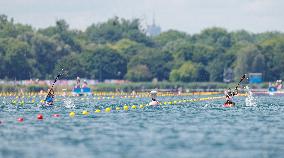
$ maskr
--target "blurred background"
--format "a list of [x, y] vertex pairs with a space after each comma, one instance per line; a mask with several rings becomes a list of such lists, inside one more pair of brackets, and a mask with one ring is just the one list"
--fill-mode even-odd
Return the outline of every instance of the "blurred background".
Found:
[[47, 1], [41, 0], [12, 0], [0, 2], [0, 86], [2, 91], [11, 90], [18, 90], [11, 87], [28, 85], [39, 86], [47, 86], [63, 68], [67, 73], [60, 82], [68, 86], [74, 85], [77, 76], [86, 79], [92, 87], [101, 83], [118, 85], [127, 84], [129, 89], [152, 88], [156, 87], [161, 88], [225, 88], [229, 83], [236, 82], [245, 73], [249, 74], [249, 83], [256, 84], [255, 88], [265, 88], [269, 86], [269, 82], [284, 79], [284, 22], [282, 16], [284, 12], [284, 1], [278, 0], [217, 0], [213, 1], [207, 0], [196, 1], [192, 0], [141, 0], [137, 1], [131, 0], [84, 0], [78, 1], [74, 0], [62, 1], [51, 0]]

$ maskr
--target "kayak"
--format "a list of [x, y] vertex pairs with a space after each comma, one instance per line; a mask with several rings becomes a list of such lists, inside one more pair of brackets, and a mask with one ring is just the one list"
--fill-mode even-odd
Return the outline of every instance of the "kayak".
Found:
[[235, 103], [233, 102], [229, 102], [231, 103], [224, 103], [224, 107], [231, 107], [235, 106]]
[[41, 103], [43, 104], [39, 104], [40, 109], [41, 108], [45, 108], [43, 109], [48, 108], [53, 108], [54, 107], [52, 103], [52, 105], [45, 103]]
[[152, 101], [148, 104], [151, 106], [155, 106], [159, 105], [159, 102], [157, 101]]

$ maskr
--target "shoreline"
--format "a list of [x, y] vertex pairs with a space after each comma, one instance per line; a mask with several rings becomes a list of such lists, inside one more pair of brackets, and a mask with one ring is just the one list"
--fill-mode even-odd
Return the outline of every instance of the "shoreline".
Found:
[[[180, 92], [222, 92], [228, 88], [233, 88], [237, 85], [234, 83], [210, 82], [192, 82], [188, 83], [178, 82], [168, 82], [164, 81], [164, 82], [141, 82], [115, 83], [102, 83], [90, 84], [88, 85], [92, 92], [94, 91], [99, 92], [134, 92], [132, 91], [139, 92], [145, 92], [149, 91], [153, 89], [157, 89], [161, 92], [171, 92], [175, 93]], [[45, 84], [30, 84], [26, 85], [14, 84], [5, 84], [1, 83], [0, 86], [0, 92], [34, 92], [47, 91], [49, 85]], [[75, 85], [71, 85], [61, 84], [60, 82], [55, 85], [55, 91], [61, 92], [65, 91], [70, 93]], [[263, 83], [259, 84], [249, 84], [249, 86], [252, 90], [261, 91], [265, 91], [268, 87], [268, 83]], [[242, 91], [243, 86], [241, 86], [239, 90]], [[247, 85], [249, 83], [245, 83], [242, 85]]]

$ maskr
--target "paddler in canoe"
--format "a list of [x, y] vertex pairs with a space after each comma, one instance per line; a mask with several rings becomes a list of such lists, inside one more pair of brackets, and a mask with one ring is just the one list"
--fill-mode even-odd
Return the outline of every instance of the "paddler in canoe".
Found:
[[225, 95], [226, 93], [226, 102], [224, 104], [225, 107], [231, 107], [235, 105], [235, 103], [233, 101], [233, 97], [238, 94], [238, 90], [236, 87], [235, 91], [231, 91], [231, 88], [230, 88], [226, 91]]
[[152, 106], [156, 106], [160, 104], [159, 103], [156, 98], [157, 98], [157, 91], [154, 90], [150, 92], [151, 100], [151, 101], [148, 105]]
[[239, 91], [238, 92], [238, 88], [241, 82], [245, 79], [246, 75], [245, 73], [241, 78], [239, 82], [235, 88], [235, 89], [233, 92], [230, 87], [225, 93], [226, 98], [226, 102], [224, 103], [224, 107], [231, 107], [235, 105], [235, 103], [233, 101], [233, 97], [237, 95], [238, 95]]
[[59, 78], [60, 77], [63, 75], [63, 68], [61, 71], [56, 77], [51, 87], [48, 91], [48, 93], [44, 101], [45, 105], [48, 106], [52, 106], [54, 101], [54, 89], [53, 89], [55, 84]]

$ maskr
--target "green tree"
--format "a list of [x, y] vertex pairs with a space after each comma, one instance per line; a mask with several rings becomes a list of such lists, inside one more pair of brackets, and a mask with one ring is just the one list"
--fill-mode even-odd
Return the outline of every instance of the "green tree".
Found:
[[28, 79], [32, 77], [33, 71], [33, 61], [29, 58], [31, 58], [30, 48], [27, 43], [20, 41], [16, 39], [10, 39], [12, 38], [1, 41], [2, 44], [2, 41], [5, 45], [4, 61], [3, 62], [4, 67], [2, 67], [2, 69], [4, 68], [3, 73], [1, 77], [6, 77], [10, 79]]
[[108, 46], [116, 50], [123, 56], [124, 56], [127, 60], [128, 61], [136, 55], [140, 53], [143, 53], [145, 49], [148, 49], [145, 45], [138, 43], [129, 39], [125, 39], [125, 38], [113, 44], [108, 44]]
[[235, 77], [238, 78], [242, 75], [249, 72], [253, 71], [252, 67], [252, 63], [251, 59], [253, 59], [256, 55], [260, 53], [258, 48], [254, 45], [251, 45], [244, 48], [240, 49], [237, 55], [236, 63], [235, 68]]
[[0, 38], [0, 64], [1, 62], [0, 67], [0, 77], [1, 79], [5, 78], [5, 74], [6, 72], [5, 73], [6, 66], [5, 68], [6, 64], [4, 60], [5, 55], [6, 53], [6, 49], [5, 51], [6, 44], [3, 42], [6, 41]]
[[265, 58], [264, 55], [259, 53], [260, 54], [258, 54], [254, 57], [252, 61], [251, 70], [252, 72], [263, 73], [265, 72], [266, 68]]
[[172, 63], [173, 59], [172, 55], [168, 52], [164, 51], [159, 51], [158, 49], [152, 50], [154, 49], [145, 49], [144, 52], [136, 55], [131, 59], [128, 65], [128, 68], [134, 67], [137, 65], [146, 65], [150, 70], [151, 74], [159, 80], [161, 81], [163, 80], [167, 80], [173, 64]]
[[230, 32], [223, 28], [214, 27], [206, 29], [199, 33], [191, 35], [175, 30], [166, 31], [155, 37], [148, 37], [142, 29], [139, 18], [130, 20], [115, 17], [105, 22], [94, 24], [89, 27], [84, 31], [75, 30], [69, 28], [69, 24], [64, 20], [57, 20], [54, 26], [41, 29], [35, 29], [28, 25], [14, 22], [13, 18], [9, 18], [5, 15], [0, 15], [0, 78], [19, 79], [35, 78], [46, 79], [50, 79], [54, 77], [62, 67], [69, 70], [69, 75], [65, 78], [74, 78], [78, 75], [84, 77], [102, 79], [120, 79], [125, 78], [135, 81], [143, 81], [158, 77], [158, 80], [167, 80], [189, 82], [190, 81], [222, 81], [224, 69], [229, 68], [233, 68], [235, 73], [234, 76], [238, 77], [244, 73], [251, 72], [262, 72], [265, 81], [270, 81], [284, 78], [284, 34], [280, 32], [273, 32], [253, 33], [242, 30]]
[[81, 35], [80, 32], [76, 31], [70, 31], [68, 23], [64, 20], [61, 19], [56, 21], [56, 25], [44, 29], [40, 29], [38, 32], [38, 33], [49, 37], [58, 42], [56, 43], [58, 43], [65, 46], [65, 47], [69, 47], [69, 49], [73, 52], [81, 53], [82, 49], [78, 39], [75, 38], [80, 35]]
[[13, 19], [10, 19], [10, 21], [6, 15], [0, 15], [0, 38], [16, 37], [17, 35], [16, 28], [15, 28]]
[[209, 28], [202, 31], [201, 34], [197, 35], [192, 38], [194, 38], [196, 42], [203, 44], [207, 44], [216, 47], [220, 47], [227, 48], [231, 47], [232, 43], [230, 34], [225, 29], [216, 27], [212, 27], [214, 28]]
[[177, 31], [175, 30], [168, 30], [170, 31], [163, 32], [159, 35], [155, 37], [154, 38], [155, 42], [157, 42], [160, 46], [164, 46], [169, 42], [175, 41], [179, 39], [187, 39], [189, 35], [185, 34], [187, 33]]
[[27, 32], [31, 32], [33, 31], [31, 26], [27, 25], [17, 24], [15, 24], [13, 18], [11, 19], [9, 19], [6, 15], [0, 14], [0, 38], [15, 38], [20, 35]]
[[57, 62], [59, 60], [70, 53], [70, 49], [69, 47], [65, 47], [65, 45], [61, 45], [54, 40], [47, 37], [40, 35], [36, 35], [38, 36], [33, 37], [31, 43], [31, 51], [33, 55], [35, 60], [37, 61], [35, 65], [35, 66], [38, 70], [35, 76], [41, 79], [48, 78], [52, 78], [54, 69]]
[[272, 80], [283, 79], [284, 77], [283, 71], [284, 67], [284, 62], [283, 64], [284, 58], [284, 35], [281, 36], [279, 35], [272, 38], [268, 39], [264, 41], [260, 44], [261, 48], [261, 51], [265, 58], [266, 66], [265, 76], [265, 80], [269, 80], [270, 81]]
[[52, 74], [58, 74], [61, 70], [63, 67], [67, 72], [67, 73], [64, 77], [64, 78], [69, 79], [74, 79], [78, 76], [83, 77], [87, 77], [87, 73], [82, 60], [82, 55], [80, 54], [71, 54], [67, 56], [66, 56], [59, 60], [55, 66], [54, 73]]
[[199, 66], [198, 65], [191, 62], [186, 62], [178, 69], [174, 69], [170, 74], [170, 80], [173, 81], [179, 81], [186, 82], [197, 81], [198, 79]]
[[92, 25], [86, 29], [86, 33], [89, 40], [95, 42], [99, 43], [114, 42], [119, 40], [123, 37], [122, 30], [119, 19], [116, 17], [112, 19], [111, 19], [104, 23], [98, 24], [95, 25], [95, 24]]
[[127, 64], [126, 59], [122, 56], [116, 51], [107, 47], [99, 47], [93, 51], [83, 53], [83, 64], [86, 69], [87, 74], [88, 72], [88, 77], [92, 78], [96, 78], [102, 81], [106, 79], [122, 79], [126, 73], [127, 69]]
[[238, 43], [253, 43], [255, 42], [252, 34], [244, 30], [241, 30], [233, 32], [232, 31], [231, 36], [232, 42], [234, 45]]
[[234, 53], [227, 52], [226, 54], [222, 54], [217, 56], [208, 64], [207, 68], [206, 68], [210, 75], [210, 81], [221, 82], [223, 81], [223, 77], [224, 69], [230, 68], [233, 67], [234, 61], [235, 61], [235, 57]]
[[201, 82], [207, 81], [208, 83], [210, 76], [210, 75], [208, 71], [207, 71], [205, 66], [201, 64], [197, 64], [197, 77], [196, 81]]
[[149, 69], [146, 65], [137, 65], [137, 66], [129, 68], [128, 72], [127, 70], [126, 79], [127, 79], [131, 81], [137, 82], [138, 81], [150, 81], [152, 79], [152, 75]]
[[197, 44], [192, 47], [193, 50], [192, 61], [197, 63], [201, 63], [205, 65], [207, 65], [209, 61], [213, 60], [217, 55], [222, 54], [225, 52], [221, 49], [214, 48], [210, 46]]
[[154, 44], [155, 43], [140, 30], [140, 23], [138, 19], [134, 19], [130, 21], [131, 20], [120, 19], [117, 17], [113, 17], [115, 18], [110, 19], [106, 22], [98, 24], [94, 24], [87, 28], [86, 33], [87, 36], [89, 40], [98, 43], [104, 44], [109, 42], [112, 43], [116, 42], [124, 38], [127, 38], [131, 40], [136, 42], [145, 44], [147, 46], [153, 46]]

